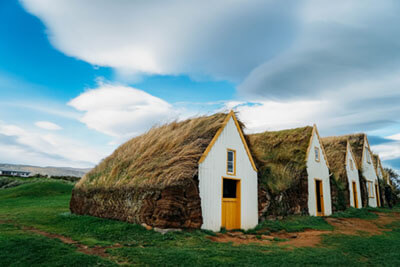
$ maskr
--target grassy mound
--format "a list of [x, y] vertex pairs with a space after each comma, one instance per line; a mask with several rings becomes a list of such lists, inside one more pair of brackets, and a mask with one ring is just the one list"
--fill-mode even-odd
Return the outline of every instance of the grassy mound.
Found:
[[35, 182], [26, 183], [12, 188], [2, 190], [0, 194], [0, 199], [16, 198], [21, 197], [30, 198], [34, 198], [54, 196], [61, 195], [70, 194], [73, 188], [73, 184], [64, 182], [52, 181], [47, 181], [39, 180]]

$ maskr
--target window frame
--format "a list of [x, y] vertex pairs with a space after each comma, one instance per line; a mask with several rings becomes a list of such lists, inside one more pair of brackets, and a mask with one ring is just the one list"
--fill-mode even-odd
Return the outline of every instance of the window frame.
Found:
[[[236, 150], [228, 148], [227, 150], [226, 159], [226, 174], [228, 175], [235, 176], [236, 174]], [[229, 172], [229, 152], [233, 152], [233, 172]]]
[[[320, 148], [317, 146], [314, 147], [315, 160], [316, 162], [320, 162], [321, 154]], [[318, 158], [317, 156], [318, 154]]]

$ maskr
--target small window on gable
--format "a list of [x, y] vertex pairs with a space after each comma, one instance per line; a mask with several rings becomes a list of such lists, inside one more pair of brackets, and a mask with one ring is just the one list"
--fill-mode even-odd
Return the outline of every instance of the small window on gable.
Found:
[[232, 149], [228, 149], [227, 152], [227, 174], [234, 175], [235, 175], [236, 171], [236, 151]]
[[367, 147], [365, 147], [366, 155], [367, 159], [367, 163], [369, 163], [370, 165], [371, 161], [371, 157], [369, 151]]
[[320, 151], [319, 147], [315, 147], [314, 150], [315, 148], [315, 161], [320, 162]]
[[350, 164], [350, 169], [353, 170], [354, 170], [354, 164], [352, 159], [349, 160]]

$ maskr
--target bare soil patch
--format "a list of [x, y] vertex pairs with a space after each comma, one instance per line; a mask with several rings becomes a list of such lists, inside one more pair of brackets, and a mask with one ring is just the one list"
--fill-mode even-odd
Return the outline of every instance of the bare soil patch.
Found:
[[372, 220], [368, 220], [356, 218], [326, 218], [326, 221], [334, 227], [333, 231], [310, 230], [311, 229], [300, 232], [288, 233], [283, 231], [271, 234], [267, 236], [262, 235], [260, 239], [253, 235], [249, 235], [239, 232], [230, 232], [209, 237], [209, 239], [215, 242], [222, 242], [224, 243], [231, 242], [235, 245], [254, 243], [270, 245], [274, 239], [285, 239], [285, 241], [275, 243], [283, 246], [288, 245], [294, 247], [316, 247], [321, 243], [322, 235], [329, 234], [359, 235], [361, 232], [370, 235], [379, 235], [386, 231], [392, 231], [388, 229], [384, 226], [400, 219], [400, 213], [377, 213], [379, 218]]
[[274, 238], [275, 237], [265, 235], [261, 235], [261, 238], [258, 237], [254, 235], [247, 235], [241, 232], [229, 232], [223, 234], [219, 233], [215, 236], [208, 236], [207, 238], [215, 242], [227, 243], [231, 242], [235, 245], [248, 244], [252, 243], [265, 244], [271, 244], [271, 243]]
[[304, 232], [292, 233], [286, 233], [276, 234], [278, 238], [285, 239], [289, 239], [286, 241], [280, 242], [279, 245], [290, 245], [294, 247], [314, 247], [320, 243], [321, 241], [322, 235], [325, 234], [329, 233], [329, 231], [315, 230], [305, 230]]

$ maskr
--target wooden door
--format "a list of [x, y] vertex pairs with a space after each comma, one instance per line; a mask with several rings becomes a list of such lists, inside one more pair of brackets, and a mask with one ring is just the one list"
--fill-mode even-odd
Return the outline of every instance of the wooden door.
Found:
[[241, 202], [240, 195], [240, 180], [234, 179], [223, 178], [223, 182], [222, 195], [223, 193], [222, 202], [222, 226], [228, 230], [237, 229], [241, 229], [241, 223], [240, 219], [241, 213], [240, 200]]
[[353, 195], [353, 199], [354, 207], [357, 208], [358, 208], [358, 204], [357, 189], [356, 182], [353, 181], [352, 184]]
[[316, 198], [317, 212], [317, 216], [324, 216], [324, 206], [323, 189], [323, 185], [322, 180], [316, 179], [315, 180]]
[[379, 188], [377, 184], [375, 184], [375, 189], [377, 202], [377, 206], [380, 207], [381, 205], [380, 201]]

